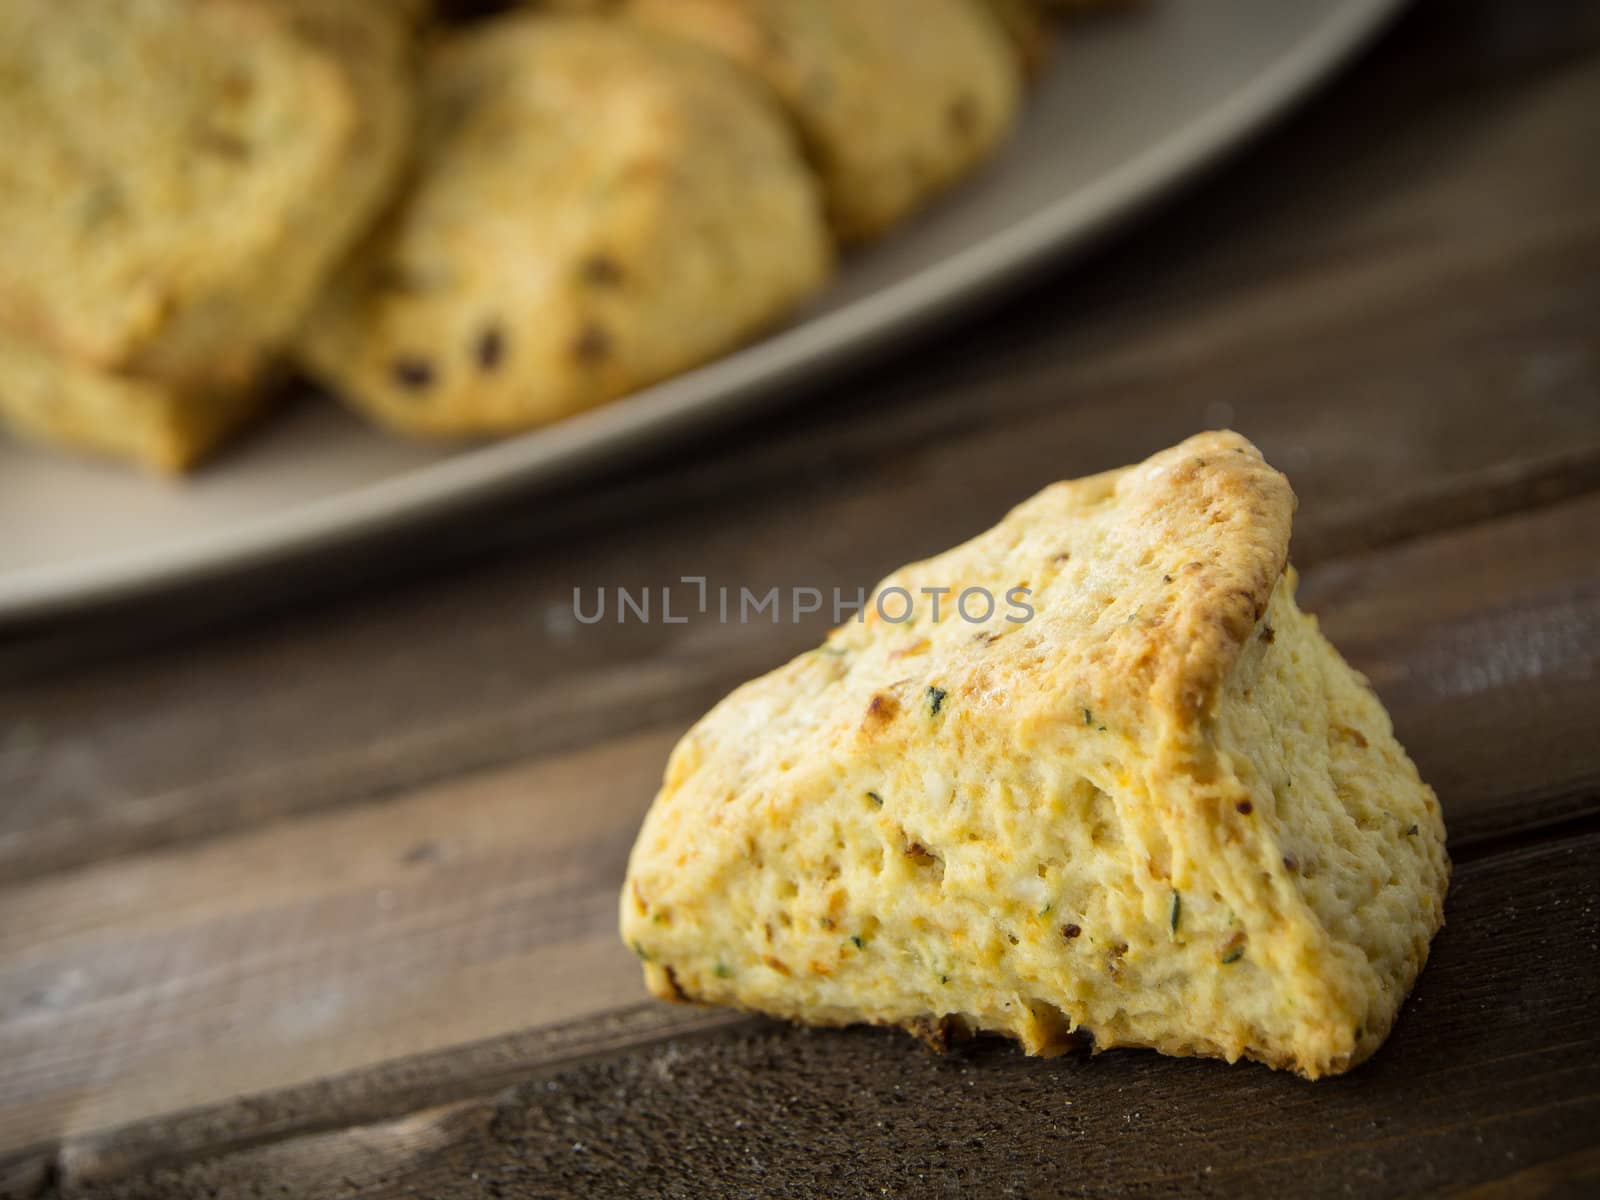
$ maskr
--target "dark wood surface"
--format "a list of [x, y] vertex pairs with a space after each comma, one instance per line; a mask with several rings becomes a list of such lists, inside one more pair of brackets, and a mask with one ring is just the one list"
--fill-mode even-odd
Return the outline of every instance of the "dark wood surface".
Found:
[[[1422, 2], [1344, 79], [1231, 166], [1104, 250], [928, 343], [834, 382], [760, 425], [664, 452], [620, 479], [515, 502], [313, 567], [0, 633], [0, 1195], [307, 1196], [1306, 1194], [1596, 1195], [1600, 1177], [1600, 5]], [[1092, 1060], [1039, 1062], [987, 1041], [940, 1060], [886, 1031], [811, 1032], [649, 1001], [615, 930], [615, 893], [629, 844], [674, 738], [726, 689], [816, 641], [825, 623], [578, 626], [569, 618], [573, 587], [661, 585], [689, 573], [734, 586], [857, 586], [978, 531], [1046, 482], [1131, 461], [1200, 428], [1238, 427], [1289, 473], [1301, 501], [1293, 542], [1303, 602], [1375, 685], [1445, 807], [1457, 870], [1445, 931], [1393, 1037], [1369, 1065], [1315, 1086], [1261, 1069], [1119, 1052]]]

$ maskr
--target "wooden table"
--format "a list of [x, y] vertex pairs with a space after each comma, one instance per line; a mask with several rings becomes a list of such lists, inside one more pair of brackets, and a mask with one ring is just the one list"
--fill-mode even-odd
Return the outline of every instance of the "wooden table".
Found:
[[[1116, 244], [929, 343], [825, 386], [775, 418], [637, 466], [626, 479], [508, 503], [357, 555], [0, 636], [0, 1193], [84, 1196], [1035, 1195], [1090, 1193], [1600, 1195], [1600, 5], [1440, 1], [1420, 4], [1372, 54], [1291, 122]], [[649, 1001], [613, 926], [623, 860], [672, 741], [724, 690], [817, 641], [824, 623], [576, 626], [572, 588], [658, 586], [690, 573], [733, 585], [854, 587], [978, 531], [1046, 482], [1131, 461], [1202, 427], [1238, 427], [1289, 474], [1302, 501], [1293, 544], [1305, 603], [1386, 700], [1401, 737], [1445, 803], [1456, 870], [1446, 928], [1390, 1042], [1358, 1072], [1314, 1085], [1260, 1068], [1123, 1053], [1040, 1062], [984, 1040], [939, 1059], [890, 1031], [813, 1032]]]

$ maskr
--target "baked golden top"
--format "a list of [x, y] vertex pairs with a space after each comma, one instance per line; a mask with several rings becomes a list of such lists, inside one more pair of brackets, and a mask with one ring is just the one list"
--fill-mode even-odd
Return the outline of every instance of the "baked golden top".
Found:
[[[888, 576], [874, 598], [902, 589], [920, 602], [913, 621], [888, 622], [876, 602], [815, 650], [734, 692], [682, 739], [635, 847], [622, 906], [623, 933], [644, 955], [652, 988], [822, 1022], [873, 1020], [919, 1027], [944, 1020], [1011, 1033], [1036, 1052], [1060, 1047], [1070, 1029], [1091, 1029], [1099, 1045], [1144, 1044], [1172, 1052], [1254, 1057], [1312, 1075], [1348, 1068], [1381, 1042], [1441, 920], [1447, 866], [1438, 804], [1397, 745], [1378, 701], [1294, 604], [1287, 555], [1294, 498], [1285, 480], [1236, 434], [1204, 434], [1134, 467], [1048, 488], [966, 545]], [[970, 588], [1001, 600], [987, 620], [970, 621], [948, 606]], [[937, 623], [923, 589], [951, 588]], [[1004, 600], [1024, 587], [1031, 620]]]
[[[1237, 434], [1205, 434], [1156, 455], [1137, 467], [1053, 485], [1018, 507], [999, 525], [946, 555], [904, 568], [879, 587], [901, 586], [914, 594], [956, 582], [998, 593], [1025, 584], [1037, 616], [1019, 629], [997, 624], [982, 640], [962, 621], [939, 623], [918, 636], [928, 647], [910, 660], [932, 681], [981, 707], [1002, 703], [1010, 717], [1049, 721], [1061, 712], [1087, 706], [1104, 717], [1126, 717], [1126, 728], [1148, 735], [1160, 726], [1168, 736], [1188, 735], [1215, 705], [1218, 693], [1286, 567], [1295, 498], [1286, 480]], [[901, 647], [878, 641], [874, 611], [863, 626], [844, 625], [830, 643], [868, 653], [880, 650], [885, 670]]]

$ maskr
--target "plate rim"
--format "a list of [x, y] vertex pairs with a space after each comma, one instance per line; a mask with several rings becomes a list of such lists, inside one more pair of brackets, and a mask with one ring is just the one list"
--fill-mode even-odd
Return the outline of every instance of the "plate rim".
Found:
[[1105, 174], [1014, 224], [838, 309], [817, 315], [703, 366], [557, 424], [470, 449], [377, 481], [179, 541], [100, 555], [86, 561], [25, 567], [0, 575], [0, 623], [38, 618], [231, 574], [393, 529], [412, 518], [442, 515], [503, 492], [546, 490], [584, 474], [597, 457], [633, 453], [646, 440], [728, 420], [731, 414], [776, 402], [807, 367], [836, 369], [861, 358], [873, 348], [991, 295], [1031, 270], [1085, 245], [1116, 222], [1133, 216], [1293, 108], [1369, 42], [1406, 6], [1408, 0], [1338, 0], [1316, 26], [1234, 94]]

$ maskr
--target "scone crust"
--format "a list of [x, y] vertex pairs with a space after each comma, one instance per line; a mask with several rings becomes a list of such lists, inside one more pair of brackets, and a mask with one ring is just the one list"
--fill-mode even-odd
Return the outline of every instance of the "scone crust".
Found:
[[432, 436], [502, 433], [552, 421], [676, 373], [736, 346], [821, 287], [832, 262], [816, 189], [778, 112], [754, 83], [703, 50], [614, 22], [590, 18], [522, 14], [503, 17], [442, 39], [426, 62], [418, 178], [411, 192], [325, 296], [300, 341], [301, 360], [344, 399], [394, 430]]
[[29, 341], [0, 332], [0, 425], [23, 439], [60, 450], [116, 459], [159, 473], [174, 473], [194, 467], [265, 406], [266, 390], [259, 386], [197, 392], [149, 380], [99, 370], [45, 350]]
[[866, 621], [841, 625], [824, 646], [733, 692], [679, 743], [632, 855], [622, 902], [622, 932], [646, 961], [646, 979], [657, 994], [733, 1004], [820, 1024], [872, 1021], [922, 1030], [981, 1029], [1010, 1033], [1032, 1053], [1053, 1053], [1089, 1032], [1097, 1048], [1136, 1044], [1171, 1053], [1251, 1058], [1313, 1077], [1348, 1069], [1381, 1043], [1441, 921], [1448, 868], [1440, 806], [1394, 738], [1382, 706], [1295, 604], [1287, 554], [1294, 499], [1287, 483], [1237, 434], [1204, 434], [1134, 467], [1048, 488], [971, 542], [889, 576], [876, 591], [1028, 587], [1032, 620], [886, 624], [871, 604]]
[[634, 20], [708, 45], [756, 73], [779, 95], [798, 126], [825, 187], [830, 220], [838, 236], [848, 241], [875, 237], [900, 222], [985, 160], [1009, 132], [1018, 108], [1022, 70], [994, 17], [964, 0], [630, 0], [624, 11]]

